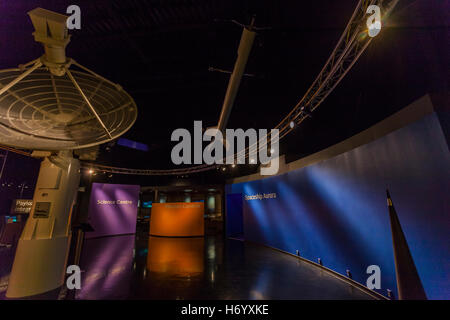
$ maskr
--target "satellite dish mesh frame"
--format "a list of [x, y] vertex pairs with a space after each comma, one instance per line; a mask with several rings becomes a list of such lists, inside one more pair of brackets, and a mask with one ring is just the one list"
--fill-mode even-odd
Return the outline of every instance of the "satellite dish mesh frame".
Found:
[[[2, 144], [23, 149], [60, 151], [87, 148], [116, 139], [130, 129], [137, 119], [137, 107], [131, 96], [119, 85], [112, 82], [65, 56], [65, 48], [70, 40], [65, 22], [68, 17], [38, 7], [28, 13], [35, 28], [34, 36], [36, 41], [43, 44], [46, 53], [41, 57], [14, 69], [0, 70], [0, 140]], [[81, 71], [71, 69], [72, 65], [78, 67]]]
[[[53, 291], [63, 285], [71, 239], [71, 226], [73, 206], [75, 202], [80, 180], [80, 161], [72, 157], [72, 149], [79, 149], [97, 145], [119, 137], [133, 125], [137, 117], [137, 108], [135, 102], [122, 88], [72, 60], [65, 57], [65, 48], [69, 40], [65, 23], [67, 17], [39, 8], [29, 13], [36, 30], [34, 39], [44, 45], [45, 55], [15, 69], [0, 70], [0, 143], [20, 148], [47, 151], [59, 151], [56, 155], [42, 152], [44, 159], [41, 163], [30, 215], [19, 239], [6, 293], [6, 298], [19, 298], [35, 296]], [[70, 70], [73, 64], [83, 71]]]

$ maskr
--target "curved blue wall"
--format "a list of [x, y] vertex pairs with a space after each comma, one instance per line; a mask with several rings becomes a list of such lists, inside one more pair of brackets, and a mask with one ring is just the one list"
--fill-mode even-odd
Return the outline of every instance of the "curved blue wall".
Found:
[[366, 268], [370, 265], [379, 265], [381, 269], [381, 293], [386, 295], [386, 288], [396, 292], [395, 268], [385, 190], [389, 189], [418, 271], [429, 299], [450, 299], [450, 250], [449, 227], [450, 156], [448, 147], [436, 114], [432, 113], [424, 118], [374, 141], [330, 159], [280, 175], [255, 181], [226, 185], [227, 194], [251, 195], [269, 193], [277, 193], [276, 199], [243, 200], [244, 238], [293, 253], [298, 249], [304, 258], [315, 261], [320, 257], [324, 265], [342, 274], [349, 268], [354, 279], [365, 285], [367, 277]]

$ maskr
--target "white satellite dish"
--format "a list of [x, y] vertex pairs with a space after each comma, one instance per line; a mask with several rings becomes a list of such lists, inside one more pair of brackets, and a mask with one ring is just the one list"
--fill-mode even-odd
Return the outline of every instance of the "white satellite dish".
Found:
[[63, 285], [64, 276], [71, 236], [72, 209], [75, 202], [80, 179], [80, 162], [73, 158], [72, 150], [94, 146], [115, 139], [127, 131], [134, 123], [137, 117], [137, 108], [135, 102], [122, 88], [65, 56], [65, 48], [70, 40], [66, 24], [68, 17], [38, 7], [28, 13], [35, 28], [34, 36], [36, 41], [43, 44], [45, 51], [43, 56], [15, 69], [0, 70], [0, 143], [17, 148], [40, 150], [33, 153], [44, 157], [37, 182], [30, 215], [19, 241], [6, 295], [10, 298], [19, 298], [37, 295], [54, 290]]
[[[34, 34], [36, 40], [44, 45], [45, 55], [16, 69], [0, 70], [0, 142], [11, 147], [38, 150], [64, 150], [84, 148], [104, 143], [118, 137], [127, 131], [134, 123], [137, 117], [137, 108], [133, 99], [118, 85], [100, 76], [65, 56], [65, 48], [71, 38], [67, 34], [66, 20], [68, 17], [39, 8], [28, 12], [36, 30]], [[73, 66], [77, 67], [81, 70], [73, 70]]]

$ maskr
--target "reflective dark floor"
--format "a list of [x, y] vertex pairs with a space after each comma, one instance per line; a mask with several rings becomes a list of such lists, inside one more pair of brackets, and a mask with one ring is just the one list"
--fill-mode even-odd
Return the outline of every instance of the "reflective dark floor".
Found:
[[[52, 298], [79, 299], [265, 299], [372, 299], [369, 295], [315, 266], [291, 256], [272, 249], [236, 240], [224, 240], [220, 237], [192, 238], [169, 238], [149, 237], [145, 235], [130, 235], [85, 240], [80, 263], [82, 271], [82, 290], [52, 293]], [[0, 298], [4, 300], [15, 248], [4, 248], [0, 249]]]
[[15, 247], [10, 247], [0, 246], [0, 300], [4, 299], [7, 287], [9, 276], [11, 269], [14, 257], [14, 253]]
[[85, 240], [80, 264], [82, 271], [82, 289], [76, 292], [74, 299], [372, 299], [369, 295], [324, 271], [292, 256], [264, 247], [235, 240], [224, 240], [212, 237], [200, 238], [165, 238], [142, 236], [120, 236], [114, 237]]

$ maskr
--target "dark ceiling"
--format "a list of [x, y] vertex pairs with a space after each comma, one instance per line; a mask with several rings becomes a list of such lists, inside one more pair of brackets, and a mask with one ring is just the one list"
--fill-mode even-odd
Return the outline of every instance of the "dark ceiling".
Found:
[[[271, 128], [277, 124], [307, 90], [333, 49], [356, 5], [356, 0], [322, 0], [310, 1], [288, 0], [168, 0], [151, 1], [135, 0], [92, 0], [64, 1], [10, 0], [0, 2], [0, 68], [7, 68], [32, 60], [42, 54], [42, 48], [31, 38], [33, 29], [26, 12], [38, 6], [64, 14], [68, 5], [75, 4], [80, 6], [82, 15], [81, 30], [71, 30], [72, 40], [67, 49], [67, 55], [100, 74], [122, 85], [135, 99], [139, 112], [138, 121], [124, 137], [148, 144], [151, 150], [147, 153], [116, 146], [107, 152], [103, 146], [98, 162], [112, 165], [135, 168], [173, 168], [170, 158], [170, 151], [174, 144], [170, 140], [171, 132], [177, 128], [193, 129], [193, 120], [202, 120], [205, 127], [217, 124], [228, 80], [228, 74], [208, 71], [209, 67], [232, 70], [242, 29], [230, 20], [248, 23], [252, 15], [256, 15], [256, 25], [270, 28], [259, 32], [245, 72], [254, 75], [243, 80], [228, 124], [228, 128]], [[400, 0], [388, 24], [375, 39], [346, 77], [315, 113], [283, 141], [281, 147], [289, 161], [322, 149], [354, 134], [381, 120], [428, 92], [442, 92], [448, 89], [446, 70], [448, 70], [448, 7], [441, 0]]]

